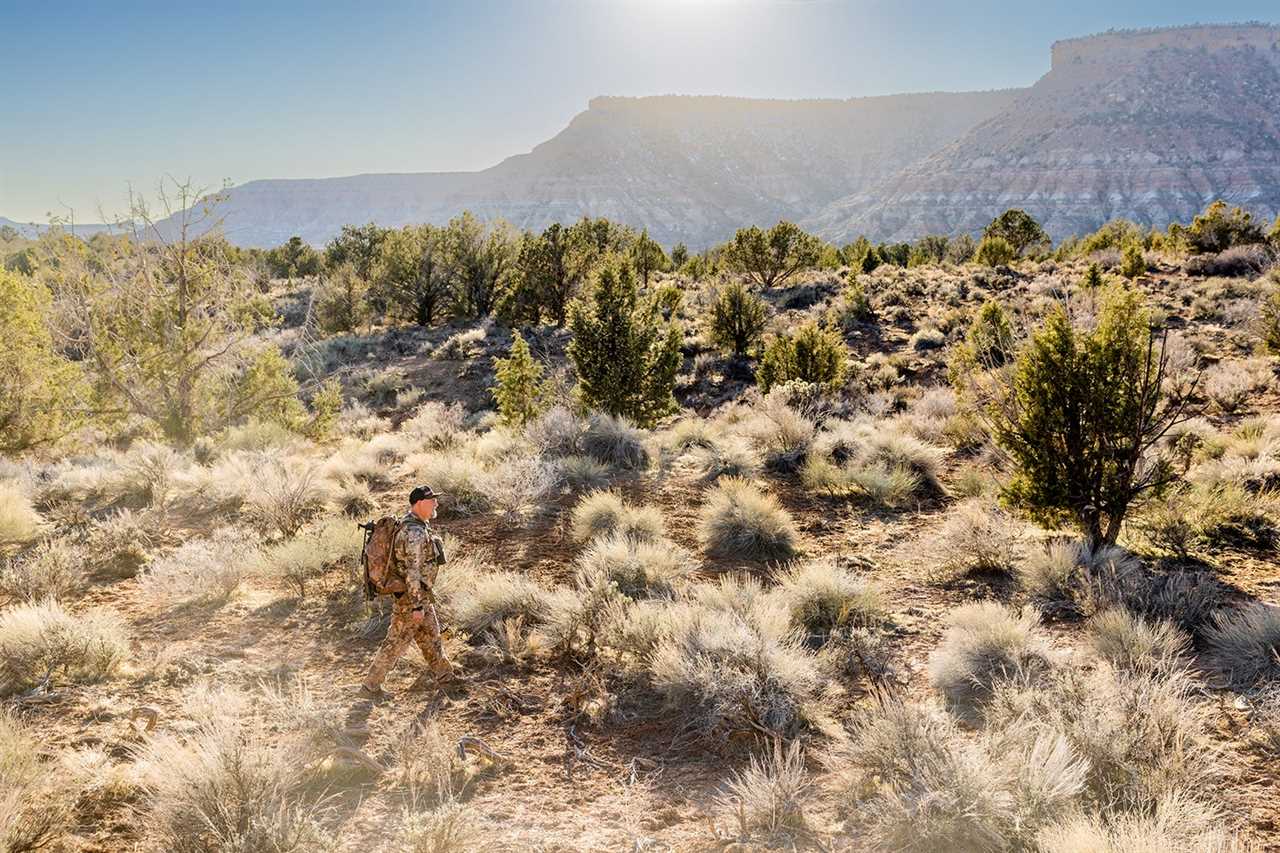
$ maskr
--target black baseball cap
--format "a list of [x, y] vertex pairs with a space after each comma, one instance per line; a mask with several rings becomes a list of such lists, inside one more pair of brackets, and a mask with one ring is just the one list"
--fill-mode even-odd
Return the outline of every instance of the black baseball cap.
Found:
[[422, 500], [429, 499], [435, 499], [441, 497], [445, 493], [436, 492], [428, 485], [420, 485], [413, 488], [409, 494], [409, 502], [411, 506]]

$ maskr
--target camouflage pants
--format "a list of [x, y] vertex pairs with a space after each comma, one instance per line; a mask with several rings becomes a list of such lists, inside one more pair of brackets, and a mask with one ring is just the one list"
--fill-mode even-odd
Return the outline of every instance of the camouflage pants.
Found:
[[406, 650], [411, 642], [416, 642], [432, 672], [438, 676], [451, 672], [452, 668], [445, 655], [442, 644], [439, 624], [435, 609], [431, 604], [425, 604], [424, 620], [419, 624], [414, 624], [412, 617], [412, 606], [407, 596], [395, 600], [387, 635], [374, 657], [364, 684], [369, 690], [380, 687], [386, 675]]

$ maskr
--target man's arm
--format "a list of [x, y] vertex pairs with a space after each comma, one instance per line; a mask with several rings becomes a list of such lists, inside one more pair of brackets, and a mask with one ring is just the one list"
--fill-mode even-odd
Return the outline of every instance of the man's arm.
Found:
[[425, 559], [424, 550], [431, 544], [423, 527], [414, 523], [405, 526], [406, 568], [407, 595], [414, 609], [418, 609], [424, 606], [425, 600], [423, 595], [424, 583], [424, 565]]

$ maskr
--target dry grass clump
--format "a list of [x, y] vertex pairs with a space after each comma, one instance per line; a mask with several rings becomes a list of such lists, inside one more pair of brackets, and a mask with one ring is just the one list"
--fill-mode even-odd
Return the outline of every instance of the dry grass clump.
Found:
[[138, 577], [139, 590], [146, 597], [167, 606], [224, 602], [234, 594], [257, 557], [257, 551], [240, 530], [224, 528], [217, 531], [208, 539], [194, 539], [186, 541], [173, 551], [153, 560]]
[[808, 488], [836, 495], [858, 492], [878, 505], [897, 508], [928, 493], [941, 493], [938, 477], [944, 453], [941, 449], [901, 431], [900, 425], [861, 420], [856, 422], [838, 421], [830, 423], [828, 429], [818, 435], [801, 471], [802, 480]]
[[455, 799], [449, 799], [429, 809], [421, 810], [407, 809], [402, 815], [394, 836], [383, 849], [388, 853], [469, 853], [492, 849], [481, 828], [483, 817], [474, 807]]
[[146, 802], [143, 824], [150, 843], [157, 848], [178, 853], [215, 853], [232, 850], [290, 853], [329, 849], [333, 842], [323, 825], [325, 807], [304, 792], [309, 771], [287, 747], [271, 739], [265, 727], [253, 719], [221, 719], [204, 724], [189, 733], [160, 732], [138, 750], [137, 767]]
[[78, 596], [84, 587], [84, 571], [85, 555], [80, 547], [66, 540], [59, 539], [48, 541], [18, 558], [7, 562], [0, 570], [0, 595], [11, 601], [23, 601], [32, 602], [48, 598], [66, 601]]
[[147, 561], [150, 550], [157, 544], [155, 534], [146, 517], [126, 509], [118, 512], [94, 524], [90, 529], [85, 551], [92, 574], [98, 577], [118, 579], [134, 577]]
[[1135, 813], [1122, 813], [1110, 816], [1078, 814], [1043, 829], [1035, 836], [1036, 849], [1044, 853], [1211, 853], [1243, 853], [1251, 848], [1243, 844], [1222, 825], [1223, 811], [1197, 798], [1178, 791], [1159, 798], [1150, 809]]
[[491, 507], [491, 499], [486, 491], [484, 481], [486, 473], [482, 464], [467, 454], [428, 452], [411, 455], [405, 462], [406, 471], [415, 482], [428, 483], [436, 490], [446, 493], [447, 498], [440, 503], [440, 512], [442, 516], [456, 515], [463, 516], [486, 511]]
[[43, 528], [43, 521], [32, 505], [30, 497], [12, 481], [0, 481], [0, 552], [23, 546], [33, 541], [40, 535]]
[[414, 415], [402, 423], [400, 429], [400, 447], [405, 448], [417, 448], [424, 447], [441, 450], [453, 447], [463, 438], [467, 413], [464, 407], [457, 403], [447, 404], [436, 401], [428, 401], [419, 406]]
[[691, 459], [695, 467], [702, 472], [702, 482], [713, 483], [724, 477], [734, 477], [750, 479], [756, 476], [761, 470], [761, 462], [757, 454], [747, 441], [738, 437], [730, 437], [717, 441], [708, 446], [698, 446], [693, 449]]
[[1260, 602], [1253, 602], [1245, 606], [1221, 611], [1214, 616], [1204, 634], [1208, 647], [1208, 658], [1212, 665], [1228, 677], [1232, 684], [1243, 687], [1254, 686], [1267, 682], [1280, 681], [1280, 607]]
[[559, 470], [561, 478], [570, 489], [576, 492], [599, 490], [607, 487], [612, 478], [612, 470], [606, 465], [588, 456], [572, 455], [559, 459]]
[[331, 518], [316, 523], [300, 531], [294, 538], [282, 541], [263, 550], [255, 562], [257, 571], [292, 588], [296, 588], [299, 598], [305, 597], [307, 583], [322, 576], [336, 564], [344, 560], [354, 563], [360, 554], [361, 536], [356, 524], [344, 518]]
[[597, 491], [582, 497], [572, 512], [571, 530], [574, 541], [584, 543], [598, 537], [616, 534], [622, 535], [636, 542], [654, 541], [665, 537], [665, 525], [660, 511], [655, 507], [628, 507], [615, 492]]
[[620, 531], [610, 536], [596, 538], [577, 560], [579, 588], [610, 587], [618, 593], [629, 598], [656, 597], [669, 597], [674, 593], [675, 585], [689, 573], [691, 567], [689, 556], [682, 548], [668, 540], [656, 538], [635, 539]]
[[0, 612], [0, 695], [8, 696], [46, 682], [94, 683], [114, 675], [128, 654], [129, 644], [122, 621], [112, 612], [104, 610], [85, 611], [72, 615], [52, 600], [39, 603], [15, 605]]
[[763, 458], [765, 466], [771, 470], [785, 473], [795, 470], [802, 464], [816, 433], [815, 422], [788, 404], [786, 388], [779, 387], [760, 398], [747, 415], [737, 426], [737, 431], [748, 439]]
[[1012, 570], [1018, 555], [1019, 547], [1017, 522], [1002, 510], [978, 498], [970, 498], [958, 504], [948, 515], [932, 543], [937, 555], [937, 567], [933, 575], [935, 579], [951, 579], [973, 572], [1007, 572]]
[[0, 849], [10, 853], [24, 853], [52, 848], [69, 821], [72, 804], [68, 781], [57, 768], [52, 766], [39, 747], [40, 736], [7, 710], [0, 710]]
[[739, 839], [748, 840], [758, 838], [773, 839], [783, 835], [794, 836], [806, 832], [805, 802], [811, 783], [805, 768], [804, 754], [799, 740], [793, 741], [785, 750], [780, 740], [773, 740], [771, 750], [763, 755], [753, 754], [747, 769], [735, 772], [716, 801], [717, 809], [737, 823]]
[[1115, 546], [1104, 546], [1093, 552], [1083, 540], [1054, 540], [1044, 548], [1030, 553], [1018, 568], [1018, 575], [1023, 587], [1042, 610], [1052, 614], [1088, 615], [1098, 610], [1098, 597], [1103, 585], [1109, 580], [1123, 579], [1141, 572], [1141, 565], [1131, 554]]
[[329, 496], [328, 484], [320, 477], [317, 468], [298, 468], [299, 462], [293, 465], [278, 463], [258, 472], [256, 486], [248, 495], [245, 506], [247, 517], [266, 530], [274, 530], [287, 537], [295, 535], [306, 523], [322, 514], [327, 507]]
[[563, 458], [568, 456], [579, 455], [583, 452], [581, 441], [587, 424], [564, 405], [555, 405], [526, 425], [524, 433], [526, 438], [539, 454], [546, 458]]
[[997, 689], [985, 712], [987, 726], [992, 732], [1019, 725], [1032, 725], [1061, 733], [1087, 764], [1085, 803], [1095, 809], [1118, 812], [1147, 809], [1151, 803], [1172, 792], [1210, 792], [1224, 771], [1221, 755], [1207, 738], [1209, 709], [1196, 699], [1197, 685], [1182, 669], [1169, 672], [1122, 672], [1101, 661], [1091, 669], [1060, 667], [1048, 675], [1038, 686], [1007, 684]]
[[904, 469], [916, 476], [922, 488], [939, 494], [942, 490], [939, 475], [945, 454], [943, 450], [910, 435], [890, 430], [876, 430], [867, 433], [860, 457], [863, 466], [881, 465], [889, 469]]
[[178, 473], [187, 466], [186, 460], [177, 452], [166, 445], [149, 442], [143, 442], [130, 449], [121, 461], [114, 492], [121, 499], [140, 503], [158, 508], [164, 508], [172, 496]]
[[931, 682], [944, 696], [950, 705], [962, 714], [971, 714], [979, 710], [1000, 683], [1032, 681], [1050, 669], [1051, 654], [1047, 641], [1040, 631], [1037, 616], [1027, 608], [1017, 615], [994, 602], [975, 602], [960, 606], [948, 615], [948, 627], [939, 645], [929, 658], [928, 671]]
[[1215, 365], [1207, 371], [1202, 384], [1202, 390], [1221, 412], [1230, 413], [1240, 410], [1248, 401], [1251, 396], [1266, 380], [1263, 373], [1252, 365], [1234, 361], [1224, 361]]
[[471, 575], [455, 587], [450, 587], [448, 607], [452, 622], [474, 638], [482, 637], [485, 633], [500, 626], [507, 620], [520, 619], [526, 627], [533, 627], [543, 623], [551, 612], [552, 594], [529, 577], [519, 573], [502, 571], [488, 571]]
[[833, 772], [835, 792], [842, 805], [866, 821], [873, 845], [878, 849], [932, 851], [983, 851], [1028, 848], [1037, 830], [1071, 812], [1082, 790], [1087, 766], [1059, 734], [1026, 726], [984, 731], [976, 738], [965, 737], [953, 721], [931, 709], [887, 698], [853, 716], [851, 736], [836, 741], [823, 760]]
[[823, 717], [822, 689], [825, 681], [817, 660], [788, 629], [785, 613], [752, 612], [745, 615], [704, 605], [672, 608], [666, 611], [671, 620], [658, 635], [648, 670], [653, 684], [673, 706], [686, 709], [686, 729], [706, 735], [765, 730], [788, 738]]
[[727, 478], [717, 483], [709, 493], [701, 514], [700, 539], [709, 555], [720, 558], [758, 560], [784, 560], [794, 557], [799, 550], [798, 536], [790, 515], [773, 496], [765, 493], [748, 481], [736, 478]]
[[644, 433], [624, 418], [601, 413], [592, 413], [579, 441], [582, 451], [600, 462], [621, 470], [633, 471], [645, 469], [649, 463], [649, 453], [644, 444]]
[[874, 583], [842, 566], [833, 558], [828, 557], [806, 562], [789, 570], [778, 579], [778, 585], [774, 593], [786, 607], [793, 627], [804, 632], [809, 644], [823, 645], [834, 633], [848, 629], [879, 627], [888, 621], [887, 605], [883, 593]]
[[1163, 620], [1149, 622], [1134, 615], [1122, 607], [1112, 607], [1095, 615], [1088, 624], [1088, 642], [1097, 654], [1122, 671], [1131, 672], [1161, 672], [1166, 673], [1185, 668], [1190, 647], [1190, 638], [1173, 623]]
[[376, 507], [369, 487], [365, 482], [354, 479], [347, 479], [340, 482], [334, 491], [334, 506], [346, 517], [352, 519], [359, 519], [368, 517]]
[[547, 512], [547, 500], [558, 487], [561, 475], [556, 464], [534, 457], [515, 456], [500, 461], [488, 470], [482, 482], [482, 488], [493, 510], [499, 513], [506, 523], [515, 525]]

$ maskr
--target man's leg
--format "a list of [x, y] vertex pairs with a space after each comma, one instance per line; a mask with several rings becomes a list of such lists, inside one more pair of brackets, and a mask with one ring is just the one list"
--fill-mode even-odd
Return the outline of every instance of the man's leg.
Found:
[[386, 637], [372, 660], [368, 674], [363, 685], [367, 690], [374, 691], [379, 689], [387, 674], [417, 634], [417, 626], [412, 624], [411, 609], [407, 606], [401, 607], [398, 601], [392, 611], [391, 618]]
[[439, 622], [434, 606], [428, 604], [425, 610], [425, 616], [421, 625], [417, 627], [414, 637], [432, 673], [438, 676], [451, 675], [454, 670], [444, 653]]

